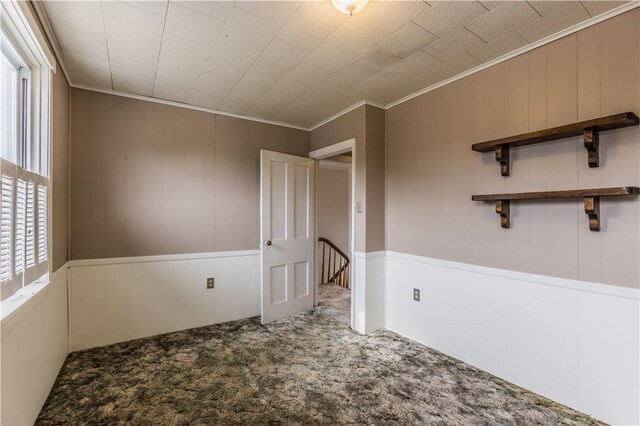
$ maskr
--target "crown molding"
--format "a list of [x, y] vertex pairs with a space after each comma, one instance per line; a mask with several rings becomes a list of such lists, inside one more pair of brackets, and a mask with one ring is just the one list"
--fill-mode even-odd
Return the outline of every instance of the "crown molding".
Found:
[[363, 100], [331, 116], [312, 126], [307, 129], [310, 131], [312, 131], [340, 117], [362, 106], [367, 105], [379, 108], [385, 110], [385, 106], [371, 102], [372, 101]]
[[589, 19], [573, 26], [548, 36], [528, 45], [475, 67], [464, 72], [420, 90], [391, 103], [387, 104], [383, 109], [387, 110], [421, 95], [453, 82], [522, 54], [530, 51], [572, 34], [618, 15], [640, 7], [640, 1], [636, 0], [632, 0], [631, 2], [613, 9], [605, 13]]
[[630, 2], [595, 17], [593, 17], [573, 26], [548, 36], [533, 43], [494, 59], [462, 73], [410, 94], [396, 101], [390, 103], [383, 106], [366, 101], [361, 101], [346, 109], [310, 127], [309, 130], [312, 131], [323, 125], [340, 117], [365, 104], [371, 105], [386, 110], [408, 101], [421, 95], [468, 76], [522, 54], [540, 47], [594, 25], [611, 18], [634, 9], [640, 7], [640, 1], [636, 0], [631, 0]]
[[298, 130], [309, 131], [309, 129], [305, 127], [277, 121], [273, 121], [256, 117], [232, 113], [204, 107], [153, 97], [149, 96], [133, 94], [114, 90], [104, 89], [99, 89], [82, 85], [70, 83], [71, 87], [90, 91], [112, 95], [161, 104], [188, 109], [212, 113], [218, 115], [241, 119], [273, 125], [290, 128]]
[[391, 103], [384, 105], [365, 100], [359, 102], [309, 127], [232, 113], [204, 107], [147, 96], [133, 94], [112, 90], [100, 89], [73, 83], [65, 66], [59, 44], [43, 7], [40, 1], [33, 1], [34, 9], [53, 47], [56, 58], [70, 86], [76, 88], [135, 99], [169, 105], [184, 108], [212, 113], [225, 116], [306, 131], [312, 131], [364, 105], [368, 105], [386, 110], [429, 92], [517, 56], [535, 49], [621, 14], [640, 7], [640, 0], [631, 0], [630, 2], [556, 33], [509, 53], [499, 57], [452, 77], [422, 89]]

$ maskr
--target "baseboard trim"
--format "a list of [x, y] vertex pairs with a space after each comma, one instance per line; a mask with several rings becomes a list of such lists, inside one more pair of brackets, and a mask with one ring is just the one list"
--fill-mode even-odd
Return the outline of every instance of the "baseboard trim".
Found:
[[67, 263], [69, 268], [90, 266], [113, 265], [135, 263], [163, 262], [172, 261], [195, 260], [200, 259], [249, 256], [260, 255], [260, 250], [243, 250], [241, 251], [232, 251], [214, 252], [194, 253], [163, 255], [140, 256], [111, 258], [85, 259], [72, 260]]
[[640, 300], [640, 289], [637, 289], [597, 283], [555, 277], [501, 269], [445, 260], [414, 255], [392, 251], [386, 251], [387, 256], [399, 259], [422, 263], [430, 265], [476, 273], [498, 277], [518, 280], [538, 284], [605, 295], [615, 297], [636, 300]]

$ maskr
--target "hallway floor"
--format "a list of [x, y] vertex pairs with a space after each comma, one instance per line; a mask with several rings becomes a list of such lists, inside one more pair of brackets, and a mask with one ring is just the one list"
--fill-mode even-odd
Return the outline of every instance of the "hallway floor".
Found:
[[107, 424], [120, 423], [143, 424], [424, 424], [524, 424], [553, 425], [596, 424], [591, 418], [490, 375], [473, 367], [383, 329], [366, 336], [353, 332], [341, 322], [315, 310], [262, 326], [258, 317], [152, 337], [69, 354], [36, 424]]
[[351, 311], [351, 290], [337, 285], [329, 284], [319, 284], [319, 304], [316, 309], [328, 315], [333, 317], [348, 326], [350, 326]]

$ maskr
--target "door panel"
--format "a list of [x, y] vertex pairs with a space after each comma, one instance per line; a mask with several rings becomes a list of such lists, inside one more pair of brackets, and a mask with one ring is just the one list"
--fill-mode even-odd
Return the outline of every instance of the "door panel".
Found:
[[287, 301], [287, 265], [271, 265], [270, 268], [271, 291], [270, 292], [270, 303], [273, 305]]
[[294, 165], [294, 195], [295, 199], [294, 206], [294, 238], [309, 238], [309, 223], [308, 219], [309, 209], [308, 203], [309, 175], [309, 167]]
[[261, 153], [261, 196], [262, 322], [265, 323], [313, 308], [312, 276], [314, 271], [313, 257], [314, 253], [314, 175], [313, 160], [264, 150]]
[[305, 296], [309, 295], [309, 262], [299, 262], [295, 263], [294, 270], [294, 298]]

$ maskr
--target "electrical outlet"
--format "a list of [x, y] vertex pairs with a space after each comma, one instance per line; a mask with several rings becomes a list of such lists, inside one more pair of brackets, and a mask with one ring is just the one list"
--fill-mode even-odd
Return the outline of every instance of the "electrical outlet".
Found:
[[413, 300], [416, 301], [420, 301], [420, 289], [413, 288]]
[[214, 287], [214, 278], [212, 277], [208, 278], [207, 279], [207, 289], [213, 289]]

